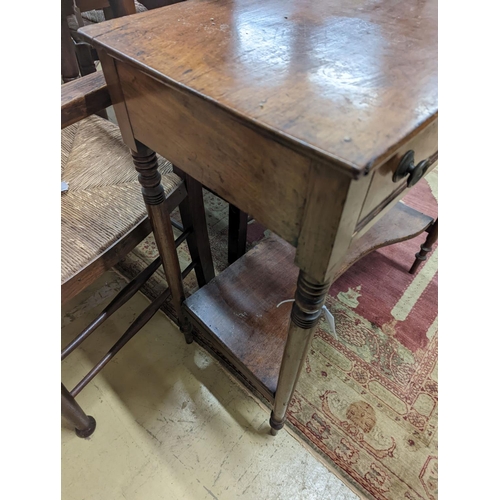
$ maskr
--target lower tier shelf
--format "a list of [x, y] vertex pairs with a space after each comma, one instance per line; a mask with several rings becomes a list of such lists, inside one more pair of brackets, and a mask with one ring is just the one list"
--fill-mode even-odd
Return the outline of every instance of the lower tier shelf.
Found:
[[[247, 385], [268, 400], [273, 401], [286, 340], [292, 304], [286, 303], [277, 308], [280, 302], [294, 297], [299, 269], [294, 264], [295, 248], [273, 234], [265, 239], [206, 285], [186, 300], [185, 305], [187, 313], [194, 325], [195, 339], [217, 357]], [[425, 231], [434, 220], [400, 202], [352, 245], [338, 273], [337, 278], [359, 259], [376, 249], [415, 237]]]

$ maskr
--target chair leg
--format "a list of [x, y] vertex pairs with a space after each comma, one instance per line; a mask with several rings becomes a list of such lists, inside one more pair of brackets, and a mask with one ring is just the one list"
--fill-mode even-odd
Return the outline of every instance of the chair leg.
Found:
[[62, 403], [61, 407], [62, 411], [62, 415], [75, 427], [75, 432], [78, 437], [83, 438], [89, 437], [95, 431], [96, 425], [96, 421], [92, 416], [86, 415], [82, 409], [71, 395], [64, 385], [61, 383]]
[[192, 261], [196, 263], [195, 271], [198, 283], [200, 288], [213, 279], [215, 275], [211, 251], [209, 243], [205, 211], [203, 198], [202, 185], [192, 177], [186, 174], [174, 165], [174, 172], [185, 181], [188, 196], [180, 203], [179, 208], [180, 213], [184, 230], [192, 228], [193, 230], [187, 239], [187, 242]]
[[421, 250], [415, 255], [416, 258], [409, 272], [410, 274], [414, 274], [422, 263], [424, 261], [427, 259], [427, 255], [432, 249], [432, 247], [438, 238], [438, 219], [433, 223], [428, 230], [428, 235], [425, 241], [421, 246]]
[[166, 196], [161, 181], [161, 175], [158, 170], [157, 154], [136, 140], [136, 151], [131, 152], [136, 169], [139, 174], [138, 178], [141, 185], [144, 199], [152, 227], [154, 236], [162, 262], [167, 282], [171, 291], [173, 304], [180, 328], [184, 335], [188, 344], [194, 340], [191, 333], [192, 327], [182, 307], [185, 297], [180, 266], [176, 250], [175, 241], [169, 213], [165, 200]]
[[90, 46], [83, 42], [77, 42], [75, 45], [76, 54], [80, 70], [81, 75], [84, 76], [96, 72], [95, 62], [92, 56]]
[[79, 77], [79, 68], [73, 40], [72, 40], [66, 17], [61, 17], [61, 76], [64, 83], [71, 81]]
[[235, 206], [231, 204], [229, 206], [228, 243], [228, 263], [231, 264], [237, 260], [245, 254], [246, 248], [247, 231], [248, 217], [247, 213], [242, 211]]

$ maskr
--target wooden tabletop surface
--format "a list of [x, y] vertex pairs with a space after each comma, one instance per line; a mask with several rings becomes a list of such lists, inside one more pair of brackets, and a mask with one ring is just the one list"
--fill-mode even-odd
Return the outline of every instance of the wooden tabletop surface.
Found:
[[308, 149], [356, 176], [380, 165], [404, 142], [437, 119], [438, 100], [437, 81], [437, 0], [203, 0], [190, 0], [171, 6], [82, 28], [82, 32], [93, 43], [122, 60], [132, 62], [145, 72], [174, 87], [200, 95], [248, 122], [252, 127], [272, 133], [283, 142], [294, 142], [294, 147]]

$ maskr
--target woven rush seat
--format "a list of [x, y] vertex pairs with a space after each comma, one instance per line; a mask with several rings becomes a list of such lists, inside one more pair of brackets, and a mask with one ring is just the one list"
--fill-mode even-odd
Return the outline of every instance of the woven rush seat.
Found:
[[[136, 172], [129, 150], [122, 141], [118, 127], [105, 119], [94, 115], [61, 130], [61, 179], [69, 185], [69, 190], [61, 195], [61, 283], [63, 284], [98, 257], [145, 218], [147, 214]], [[172, 164], [158, 155], [159, 170], [162, 175], [162, 183], [167, 195], [181, 183], [181, 179], [172, 172]]]

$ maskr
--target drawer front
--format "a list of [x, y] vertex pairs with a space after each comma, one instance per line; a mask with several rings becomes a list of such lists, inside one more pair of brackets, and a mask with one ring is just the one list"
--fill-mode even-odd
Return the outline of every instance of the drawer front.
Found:
[[373, 173], [373, 177], [364, 202], [356, 228], [356, 232], [360, 231], [376, 218], [383, 213], [406, 194], [410, 188], [407, 187], [408, 175], [396, 182], [393, 181], [393, 176], [404, 155], [410, 150], [414, 150], [414, 164], [416, 165], [423, 160], [430, 159], [430, 164], [426, 172], [430, 171], [437, 165], [438, 139], [438, 122], [436, 120], [408, 142], [402, 147], [382, 166]]

